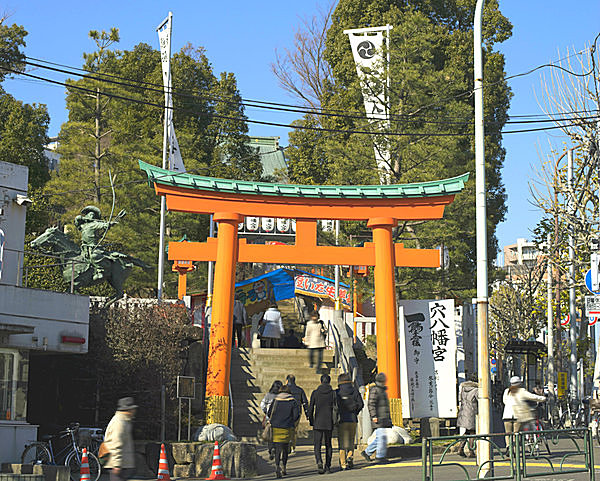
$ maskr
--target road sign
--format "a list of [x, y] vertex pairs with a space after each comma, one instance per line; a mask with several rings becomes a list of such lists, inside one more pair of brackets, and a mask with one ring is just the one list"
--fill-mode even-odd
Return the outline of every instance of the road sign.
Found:
[[589, 269], [586, 274], [585, 277], [585, 285], [588, 290], [593, 294], [600, 295], [600, 292], [596, 292], [592, 290], [592, 274], [591, 269]]
[[600, 294], [595, 296], [585, 296], [585, 313], [588, 318], [596, 316], [600, 316]]
[[567, 372], [558, 372], [557, 394], [559, 398], [564, 397], [567, 390]]
[[177, 397], [181, 399], [195, 399], [195, 377], [183, 376], [177, 376]]
[[568, 315], [563, 319], [561, 321], [561, 326], [565, 326], [569, 325], [570, 317], [570, 315]]

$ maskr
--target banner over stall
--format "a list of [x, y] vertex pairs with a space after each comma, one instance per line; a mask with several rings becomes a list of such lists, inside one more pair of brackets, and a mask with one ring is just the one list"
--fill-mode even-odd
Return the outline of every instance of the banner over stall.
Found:
[[[297, 293], [322, 298], [335, 299], [335, 287], [334, 280], [325, 277], [295, 269], [278, 269], [257, 277], [239, 282], [235, 284], [235, 295], [244, 304], [249, 315], [265, 310], [271, 303], [286, 299], [294, 298]], [[340, 283], [340, 297], [343, 305], [347, 308], [351, 307], [352, 298], [349, 288], [346, 284]]]

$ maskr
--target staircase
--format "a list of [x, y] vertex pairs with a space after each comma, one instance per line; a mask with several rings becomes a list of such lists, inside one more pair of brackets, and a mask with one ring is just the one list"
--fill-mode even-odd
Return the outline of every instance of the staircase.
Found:
[[[316, 374], [314, 369], [310, 369], [308, 365], [308, 349], [282, 349], [262, 348], [258, 349], [234, 348], [232, 352], [230, 377], [233, 402], [233, 430], [238, 437], [247, 438], [256, 438], [257, 432], [261, 425], [263, 414], [260, 408], [260, 402], [268, 391], [275, 380], [281, 380], [285, 385], [285, 379], [288, 374], [294, 374], [296, 378], [296, 384], [304, 389], [309, 400], [312, 392], [320, 383], [320, 374]], [[336, 385], [333, 350], [325, 350], [323, 357], [325, 366], [320, 373], [329, 373], [332, 378], [332, 386]], [[307, 438], [311, 429], [305, 416], [302, 411], [298, 432], [298, 438]]]

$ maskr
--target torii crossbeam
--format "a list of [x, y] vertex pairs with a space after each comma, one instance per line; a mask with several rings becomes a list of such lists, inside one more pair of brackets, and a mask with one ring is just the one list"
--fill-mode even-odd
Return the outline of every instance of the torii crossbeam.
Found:
[[[439, 251], [435, 249], [408, 249], [393, 243], [392, 230], [399, 220], [428, 220], [442, 218], [445, 208], [464, 187], [469, 174], [443, 180], [409, 184], [354, 186], [304, 185], [282, 184], [221, 179], [168, 171], [140, 161], [140, 166], [159, 195], [165, 195], [168, 210], [212, 215], [219, 226], [217, 239], [210, 238], [205, 242], [169, 242], [169, 260], [216, 261], [209, 359], [206, 392], [209, 408], [208, 422], [227, 423], [229, 400], [228, 388], [232, 342], [234, 283], [236, 262], [261, 262], [298, 265], [374, 265], [378, 370], [386, 373], [394, 424], [402, 425], [396, 301], [394, 267], [439, 267]], [[296, 245], [253, 245], [238, 237], [238, 224], [247, 216], [296, 219]], [[373, 242], [360, 247], [317, 246], [317, 219], [350, 220], [366, 220], [373, 233]]]

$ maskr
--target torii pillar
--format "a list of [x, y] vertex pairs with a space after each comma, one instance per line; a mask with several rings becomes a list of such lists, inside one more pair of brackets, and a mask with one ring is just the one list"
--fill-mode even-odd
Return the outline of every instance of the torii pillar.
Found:
[[216, 423], [222, 423], [228, 419], [230, 366], [232, 342], [234, 285], [235, 285], [235, 272], [238, 259], [238, 225], [244, 217], [236, 213], [214, 213], [213, 220], [218, 223], [217, 254], [214, 277], [214, 292], [212, 301], [211, 328], [206, 387], [207, 424]]
[[392, 230], [397, 224], [397, 220], [393, 218], [382, 217], [368, 220], [367, 226], [372, 229], [375, 248], [375, 267], [374, 271], [377, 337], [377, 354], [379, 371], [385, 373], [388, 379], [387, 385], [394, 425], [402, 426], [402, 405], [401, 401], [397, 317], [395, 282], [395, 250], [392, 235]]

